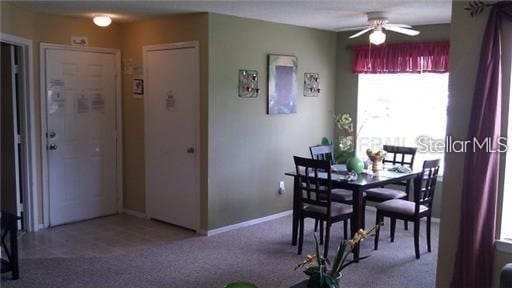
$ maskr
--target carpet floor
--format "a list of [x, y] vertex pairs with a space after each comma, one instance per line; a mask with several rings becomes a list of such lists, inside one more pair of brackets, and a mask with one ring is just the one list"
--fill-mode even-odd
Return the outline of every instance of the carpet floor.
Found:
[[[290, 245], [291, 216], [275, 220], [208, 237], [198, 236], [142, 249], [128, 254], [85, 257], [54, 257], [27, 259], [20, 259], [20, 279], [15, 281], [9, 279], [7, 274], [2, 275], [1, 287], [199, 287], [223, 287], [226, 283], [242, 280], [252, 282], [261, 288], [289, 287], [306, 278], [300, 271], [294, 271], [294, 266], [303, 260], [304, 255], [312, 252], [314, 248], [312, 233], [313, 221], [307, 221], [303, 257], [296, 254], [297, 248]], [[438, 223], [432, 223], [432, 253], [427, 252], [425, 238], [425, 222], [421, 223], [420, 243], [421, 259], [415, 260], [414, 252], [412, 225], [408, 231], [404, 231], [402, 222], [397, 222], [397, 229], [394, 243], [389, 242], [389, 221], [381, 230], [379, 250], [373, 251], [373, 238], [368, 239], [362, 243], [361, 255], [371, 255], [371, 257], [348, 267], [343, 271], [342, 286], [354, 288], [363, 287], [435, 287], [435, 282], [438, 242]], [[342, 238], [342, 225], [333, 225], [331, 243], [330, 258], [335, 254], [337, 246]], [[367, 217], [368, 221], [373, 221], [375, 214], [369, 211]]]

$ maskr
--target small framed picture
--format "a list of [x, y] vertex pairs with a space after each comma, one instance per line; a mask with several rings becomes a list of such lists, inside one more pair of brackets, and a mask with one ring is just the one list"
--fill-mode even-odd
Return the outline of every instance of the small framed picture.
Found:
[[143, 79], [133, 79], [133, 94], [138, 95], [143, 95], [144, 93], [144, 83]]

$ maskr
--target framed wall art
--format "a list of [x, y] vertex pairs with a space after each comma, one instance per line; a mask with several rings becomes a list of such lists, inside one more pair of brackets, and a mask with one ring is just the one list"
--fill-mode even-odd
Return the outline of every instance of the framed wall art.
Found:
[[267, 113], [271, 115], [280, 114], [287, 114], [296, 113], [296, 108], [298, 88], [297, 81], [297, 68], [298, 66], [297, 57], [293, 56], [279, 55], [272, 55], [268, 55], [268, 102]]

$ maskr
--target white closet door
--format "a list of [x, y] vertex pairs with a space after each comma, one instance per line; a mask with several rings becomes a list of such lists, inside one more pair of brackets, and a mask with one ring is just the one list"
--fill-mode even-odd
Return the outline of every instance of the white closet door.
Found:
[[196, 137], [198, 130], [199, 96], [199, 64], [198, 47], [189, 47], [144, 49], [146, 89], [144, 97], [145, 103], [146, 195], [147, 213], [149, 217], [195, 230], [199, 228], [199, 192]]

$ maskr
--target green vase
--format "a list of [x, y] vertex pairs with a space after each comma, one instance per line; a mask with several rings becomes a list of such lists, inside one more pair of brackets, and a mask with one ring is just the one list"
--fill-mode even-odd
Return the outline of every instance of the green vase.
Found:
[[356, 156], [353, 156], [347, 160], [346, 165], [348, 171], [351, 172], [353, 171], [358, 174], [362, 173], [364, 170], [364, 163], [361, 159]]

